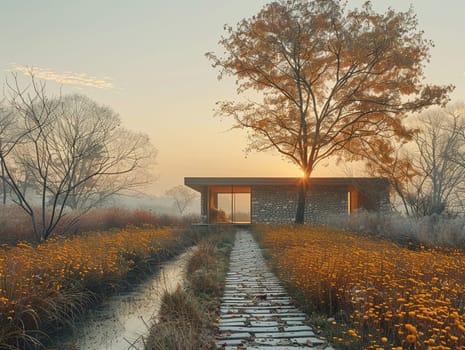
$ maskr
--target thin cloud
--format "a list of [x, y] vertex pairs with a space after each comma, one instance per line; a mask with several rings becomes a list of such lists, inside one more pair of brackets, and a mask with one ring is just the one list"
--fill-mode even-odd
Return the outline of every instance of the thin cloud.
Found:
[[37, 78], [45, 80], [57, 82], [61, 84], [83, 86], [92, 87], [102, 89], [111, 89], [115, 86], [111, 83], [111, 79], [107, 77], [100, 78], [83, 73], [76, 73], [68, 71], [61, 73], [54, 72], [53, 70], [46, 68], [34, 67], [30, 67], [17, 65], [13, 65], [10, 71], [19, 72], [25, 75], [33, 74]]

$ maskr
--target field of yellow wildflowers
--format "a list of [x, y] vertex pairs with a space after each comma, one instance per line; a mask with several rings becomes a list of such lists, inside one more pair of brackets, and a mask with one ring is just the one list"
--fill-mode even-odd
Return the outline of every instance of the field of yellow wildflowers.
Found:
[[332, 333], [334, 345], [343, 349], [465, 349], [465, 251], [459, 250], [421, 247], [414, 249], [376, 238], [323, 228], [276, 226], [278, 227], [259, 227], [259, 236], [277, 268], [279, 274], [309, 312], [326, 315], [332, 322], [327, 325]]
[[71, 321], [76, 317], [101, 294], [117, 286], [136, 270], [146, 268], [149, 264], [160, 260], [169, 255], [168, 250], [178, 249], [182, 244], [182, 236], [174, 233], [174, 228], [147, 228], [143, 229], [130, 228], [122, 230], [116, 230], [105, 232], [95, 232], [67, 238], [55, 238], [43, 244], [33, 246], [27, 243], [19, 243], [14, 246], [0, 245], [0, 348], [12, 349], [25, 348], [44, 339], [48, 332]]

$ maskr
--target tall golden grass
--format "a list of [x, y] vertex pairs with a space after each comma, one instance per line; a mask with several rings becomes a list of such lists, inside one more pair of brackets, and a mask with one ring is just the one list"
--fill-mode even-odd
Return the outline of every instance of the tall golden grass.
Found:
[[277, 227], [260, 227], [261, 237], [281, 276], [308, 311], [326, 315], [330, 321], [328, 325], [333, 335], [333, 341], [338, 348], [369, 349], [465, 349], [465, 252], [461, 250], [419, 247], [415, 249], [371, 237], [323, 228], [281, 226]]
[[181, 246], [181, 236], [174, 234], [174, 228], [148, 228], [142, 229], [129, 228], [104, 232], [94, 232], [72, 237], [53, 238], [45, 243], [34, 246], [28, 243], [21, 242], [14, 246], [0, 245], [0, 348], [26, 348], [28, 344], [38, 343], [43, 340], [46, 334], [72, 321], [99, 295], [115, 288], [133, 272], [161, 259], [168, 254], [167, 249], [175, 249]]

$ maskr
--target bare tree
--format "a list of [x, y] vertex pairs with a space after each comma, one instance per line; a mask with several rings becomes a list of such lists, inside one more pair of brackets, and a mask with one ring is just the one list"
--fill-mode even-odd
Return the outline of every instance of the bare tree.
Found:
[[452, 212], [460, 210], [462, 196], [465, 183], [465, 168], [460, 161], [465, 151], [465, 140], [462, 136], [465, 132], [465, 109], [457, 105], [447, 108], [430, 111], [418, 117], [419, 125], [419, 132], [414, 135], [414, 139], [417, 150], [415, 156], [415, 166], [420, 174], [416, 179], [416, 191], [411, 194], [411, 200], [414, 205], [418, 205], [419, 213], [425, 215], [442, 213], [446, 209]]
[[[73, 167], [70, 172], [69, 187], [67, 205], [73, 209], [87, 209], [101, 203], [114, 194], [136, 188], [151, 182], [154, 178], [152, 171], [156, 152], [147, 135], [133, 132], [122, 127], [120, 119], [110, 108], [99, 105], [85, 96], [79, 95], [71, 95], [63, 98], [60, 107], [58, 121], [53, 134], [53, 141], [56, 149], [68, 150], [64, 152], [58, 152], [59, 157], [58, 169], [64, 169], [71, 163]], [[57, 197], [60, 190], [60, 186], [50, 187], [53, 197]], [[72, 162], [75, 157], [78, 161]]]
[[198, 195], [196, 193], [185, 186], [181, 185], [177, 186], [173, 187], [166, 191], [166, 195], [173, 199], [175, 207], [176, 207], [181, 215], [183, 215], [186, 209]]
[[367, 167], [370, 174], [388, 178], [396, 194], [401, 201], [406, 214], [419, 217], [434, 214], [440, 214], [445, 211], [453, 214], [464, 210], [463, 196], [465, 187], [465, 168], [460, 160], [465, 152], [465, 110], [458, 105], [428, 111], [410, 121], [416, 129], [411, 141], [406, 143], [393, 143], [396, 152], [368, 152], [363, 157], [369, 161]]
[[384, 14], [375, 13], [368, 1], [362, 8], [349, 11], [337, 0], [279, 0], [267, 4], [257, 15], [239, 22], [235, 28], [225, 26], [227, 36], [221, 38], [219, 44], [226, 50], [222, 58], [210, 52], [206, 55], [220, 71], [220, 76], [235, 76], [239, 94], [251, 91], [257, 100], [248, 99], [244, 102], [219, 102], [218, 114], [234, 118], [235, 127], [247, 129], [249, 133], [249, 150], [264, 151], [273, 149], [298, 166], [304, 174], [300, 189], [295, 223], [303, 223], [308, 179], [317, 165], [331, 156], [344, 157], [348, 160], [359, 159], [366, 149], [378, 153], [395, 150], [391, 141], [411, 138], [413, 132], [404, 126], [403, 121], [407, 114], [431, 105], [444, 103], [452, 86], [445, 87], [422, 84], [424, 63], [428, 61], [431, 42], [424, 39], [417, 27], [417, 21], [413, 11], [399, 12], [390, 9]]
[[[9, 102], [13, 111], [14, 120], [7, 124], [6, 132], [9, 136], [6, 141], [4, 139], [0, 151], [0, 160], [2, 164], [2, 179], [8, 186], [12, 193], [12, 200], [18, 204], [31, 218], [31, 222], [36, 239], [40, 241], [41, 235], [38, 225], [37, 216], [31, 201], [26, 198], [23, 188], [26, 172], [17, 171], [20, 167], [13, 157], [18, 148], [23, 147], [28, 143], [30, 138], [34, 139], [39, 135], [44, 138], [43, 131], [49, 124], [53, 123], [51, 116], [53, 111], [58, 105], [53, 103], [44, 95], [44, 84], [39, 84], [33, 79], [30, 87], [32, 94], [27, 93], [27, 89], [20, 89], [17, 80], [17, 76], [14, 74], [14, 85], [8, 85], [9, 89], [11, 93]], [[37, 147], [35, 150], [40, 151]], [[41, 167], [45, 164], [40, 164]]]
[[[15, 201], [30, 216], [34, 233], [37, 240], [46, 240], [66, 215], [68, 207], [78, 208], [85, 211], [109, 195], [124, 190], [140, 183], [132, 175], [152, 162], [156, 153], [147, 136], [131, 132], [121, 127], [119, 118], [110, 108], [101, 106], [84, 96], [78, 95], [49, 98], [46, 93], [44, 83], [37, 81], [32, 75], [31, 86], [22, 89], [15, 78], [13, 84], [8, 84], [9, 100], [17, 115], [19, 132], [13, 147], [0, 155], [5, 171], [5, 178], [15, 197]], [[35, 185], [35, 196], [26, 194], [22, 184], [32, 181]], [[38, 210], [34, 210], [38, 200]], [[74, 218], [68, 218], [68, 222], [72, 222]]]

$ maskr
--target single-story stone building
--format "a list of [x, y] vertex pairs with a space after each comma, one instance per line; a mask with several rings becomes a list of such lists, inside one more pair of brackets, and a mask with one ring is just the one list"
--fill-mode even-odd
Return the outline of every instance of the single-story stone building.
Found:
[[[185, 177], [185, 185], [201, 193], [201, 213], [203, 223], [231, 223], [235, 224], [288, 223], [294, 223], [297, 208], [298, 192], [302, 179], [298, 178], [236, 177]], [[325, 223], [327, 218], [334, 215], [341, 219], [346, 218], [352, 213], [361, 208], [373, 211], [384, 211], [389, 209], [389, 182], [384, 178], [314, 178], [309, 179], [306, 202], [305, 217], [306, 223], [314, 224]]]

